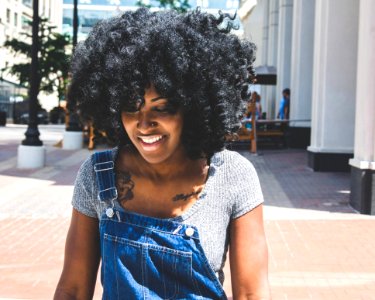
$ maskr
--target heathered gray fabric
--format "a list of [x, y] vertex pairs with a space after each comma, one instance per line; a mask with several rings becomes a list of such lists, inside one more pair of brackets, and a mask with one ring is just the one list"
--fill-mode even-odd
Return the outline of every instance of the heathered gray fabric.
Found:
[[[263, 197], [257, 174], [252, 164], [245, 158], [236, 152], [224, 150], [215, 154], [211, 159], [207, 181], [205, 186], [197, 202], [186, 212], [182, 215], [171, 220], [197, 226], [202, 246], [209, 262], [211, 266], [218, 276], [221, 283], [224, 281], [224, 275], [222, 270], [225, 262], [229, 239], [229, 233], [228, 226], [231, 219], [237, 218], [250, 211], [263, 202]], [[80, 212], [88, 216], [100, 219], [109, 204], [98, 200], [97, 195], [97, 186], [93, 166], [92, 157], [89, 157], [82, 165], [78, 173], [75, 185], [72, 203], [73, 207]], [[112, 151], [114, 159], [117, 154], [117, 147]]]

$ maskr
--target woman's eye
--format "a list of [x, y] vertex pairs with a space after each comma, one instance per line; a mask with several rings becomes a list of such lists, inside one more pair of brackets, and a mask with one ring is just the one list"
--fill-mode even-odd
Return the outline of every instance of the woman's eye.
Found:
[[155, 106], [154, 111], [164, 113], [168, 113], [169, 111], [169, 109], [165, 107], [156, 107]]
[[171, 115], [176, 113], [177, 111], [177, 109], [170, 105], [165, 105], [167, 106], [162, 106], [154, 107], [153, 110], [160, 113], [171, 114]]

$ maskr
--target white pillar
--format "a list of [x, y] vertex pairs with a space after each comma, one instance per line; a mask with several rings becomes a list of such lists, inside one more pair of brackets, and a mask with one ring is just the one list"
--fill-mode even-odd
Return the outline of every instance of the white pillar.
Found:
[[[290, 88], [291, 71], [291, 62], [292, 40], [293, 7], [293, 0], [280, 0], [279, 7], [278, 45], [277, 48], [277, 76], [276, 99], [276, 115], [279, 108], [279, 104], [282, 92], [282, 90], [286, 88]], [[292, 102], [292, 96], [291, 99]]]
[[[263, 0], [263, 18], [262, 35], [263, 33], [262, 42], [262, 57], [261, 64], [263, 65], [267, 65], [268, 52], [269, 34], [269, 0]], [[263, 111], [267, 111], [266, 97], [267, 93], [267, 88], [264, 84], [261, 87], [261, 102]]]
[[[269, 5], [269, 32], [268, 36], [267, 65], [277, 67], [277, 62], [278, 28], [278, 20], [279, 0], [270, 0]], [[267, 113], [267, 118], [273, 118], [275, 114], [276, 87], [272, 86], [268, 86], [266, 90], [265, 101], [263, 102], [265, 106], [265, 110]]]
[[45, 146], [31, 146], [19, 145], [18, 147], [17, 160], [17, 168], [26, 169], [28, 169], [41, 168], [45, 166], [45, 162], [46, 150]]
[[349, 170], [348, 159], [352, 157], [354, 145], [354, 132], [357, 60], [358, 21], [359, 5], [358, 0], [316, 0], [315, 28], [313, 81], [312, 114], [311, 143], [308, 148], [309, 154], [309, 166], [318, 171], [343, 171]]
[[66, 150], [74, 150], [81, 149], [83, 146], [83, 132], [81, 131], [65, 131], [63, 137], [63, 149]]
[[[290, 120], [311, 120], [312, 90], [313, 64], [314, 34], [315, 0], [300, 0], [294, 2], [293, 7], [292, 45], [291, 56], [291, 81], [290, 86], [292, 94], [290, 110]], [[311, 128], [311, 121], [290, 122], [290, 128], [289, 147], [305, 148], [310, 144]]]
[[350, 201], [351, 205], [362, 213], [375, 215], [375, 120], [374, 116], [375, 112], [375, 21], [373, 14], [375, 11], [375, 1], [371, 0], [360, 0], [360, 7], [358, 53], [357, 83], [356, 96], [355, 133], [354, 158], [350, 160], [351, 170], [351, 197]]
[[269, 0], [263, 0], [263, 18], [262, 35], [263, 33], [262, 42], [262, 59], [261, 63], [262, 65], [266, 65], [267, 64], [268, 50], [269, 30]]

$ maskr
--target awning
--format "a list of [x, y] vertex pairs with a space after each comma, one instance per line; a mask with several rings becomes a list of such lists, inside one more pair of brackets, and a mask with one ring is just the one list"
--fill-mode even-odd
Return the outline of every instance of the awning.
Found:
[[276, 85], [277, 81], [277, 78], [276, 67], [272, 66], [264, 65], [260, 65], [262, 66], [255, 67], [255, 80], [254, 84], [267, 85]]

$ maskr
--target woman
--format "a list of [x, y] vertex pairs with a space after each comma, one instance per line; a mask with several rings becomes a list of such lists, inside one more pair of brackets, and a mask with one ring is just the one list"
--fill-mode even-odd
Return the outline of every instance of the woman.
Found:
[[82, 115], [91, 118], [99, 129], [108, 131], [119, 143], [114, 150], [97, 153], [84, 162], [78, 174], [74, 190], [72, 219], [66, 242], [64, 269], [55, 293], [55, 299], [91, 299], [93, 294], [99, 264], [102, 260], [101, 276], [103, 287], [103, 299], [227, 299], [222, 286], [224, 279], [223, 268], [229, 246], [233, 294], [234, 299], [269, 299], [267, 272], [267, 248], [263, 229], [262, 208], [263, 199], [257, 175], [250, 162], [238, 154], [224, 149], [225, 135], [238, 129], [238, 120], [245, 106], [255, 48], [252, 43], [240, 40], [229, 32], [233, 21], [224, 14], [214, 16], [196, 11], [180, 15], [170, 11], [150, 12], [146, 8], [98, 23], [85, 42], [77, 46], [72, 65], [73, 76], [69, 96], [71, 101], [77, 103]]
[[255, 106], [256, 112], [255, 110], [256, 118], [257, 120], [262, 118], [262, 111], [261, 100], [261, 96], [255, 91], [251, 94], [252, 100], [255, 104]]

